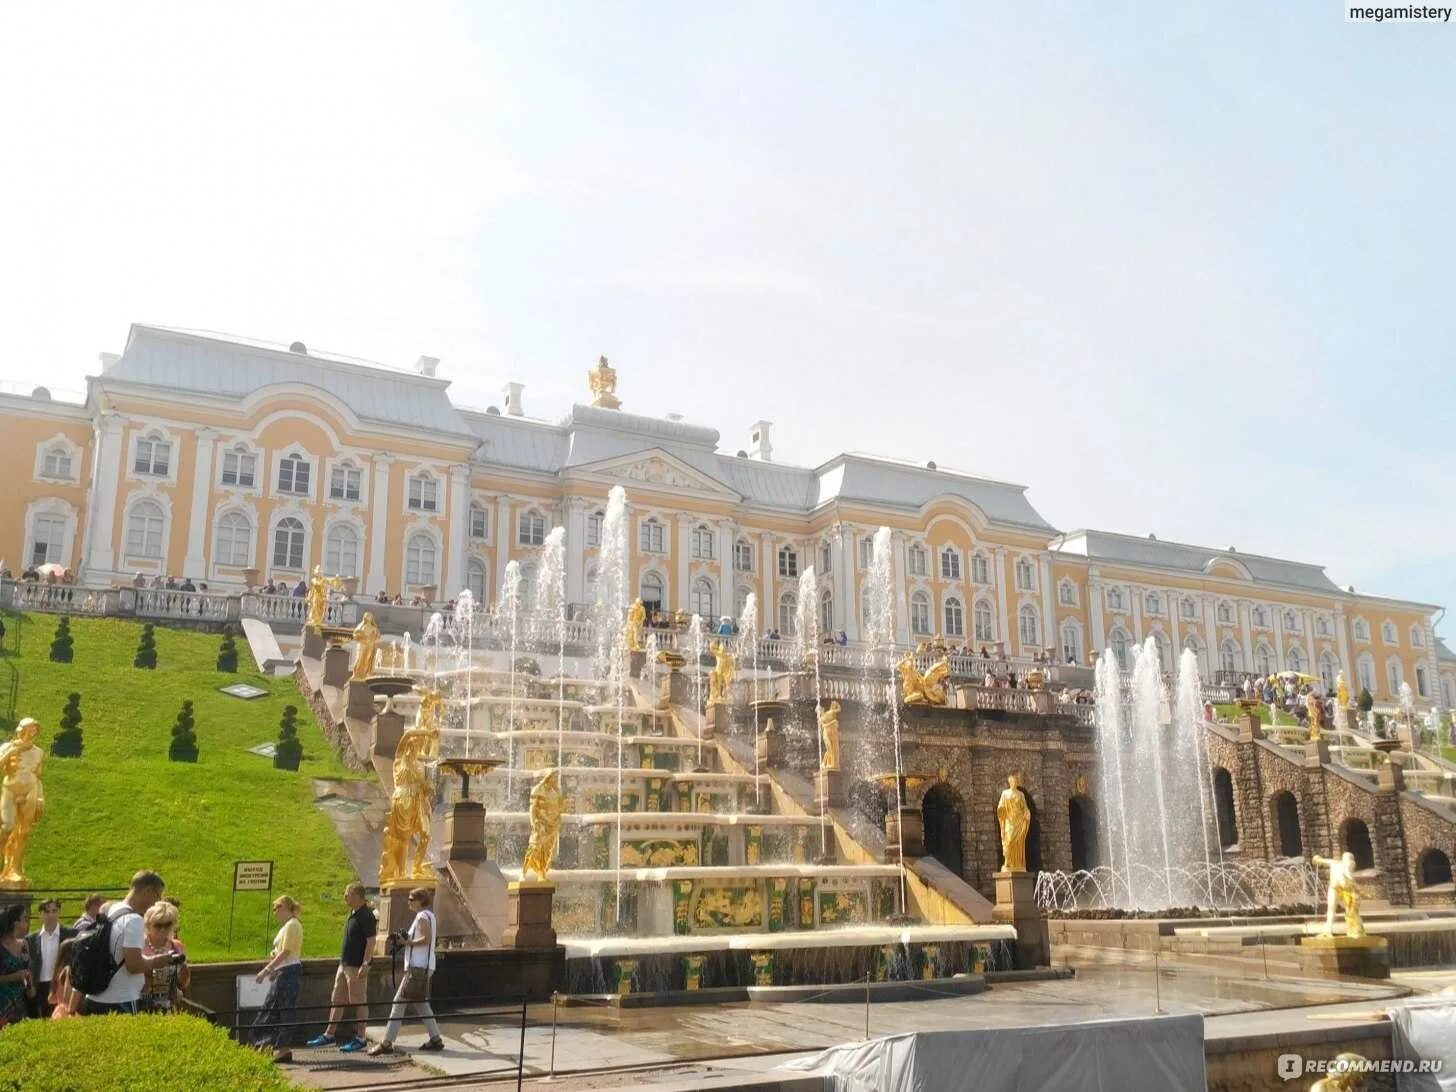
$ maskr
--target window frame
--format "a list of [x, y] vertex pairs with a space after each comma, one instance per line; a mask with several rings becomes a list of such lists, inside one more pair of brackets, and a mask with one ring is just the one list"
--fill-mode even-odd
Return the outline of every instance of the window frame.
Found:
[[783, 579], [797, 579], [800, 573], [797, 550], [789, 545], [782, 545], [777, 552], [777, 564], [779, 577]]
[[[279, 517], [273, 525], [269, 550], [270, 568], [294, 572], [303, 572], [307, 566], [307, 528], [302, 519], [295, 515], [284, 514]], [[279, 561], [280, 534], [287, 531], [289, 536], [285, 560]], [[297, 531], [297, 564], [293, 560], [293, 534], [295, 527]], [[291, 524], [291, 527], [285, 528], [285, 524]]]
[[716, 532], [706, 525], [700, 524], [693, 528], [690, 538], [693, 560], [710, 561], [716, 560]]
[[960, 551], [953, 545], [947, 544], [938, 551], [940, 579], [947, 582], [960, 582], [962, 571]]
[[[405, 586], [422, 587], [439, 587], [439, 564], [440, 550], [439, 545], [433, 536], [422, 530], [411, 531], [406, 540], [404, 575]], [[428, 575], [424, 568], [427, 562], [429, 567]]]
[[440, 511], [439, 496], [439, 479], [427, 470], [420, 470], [408, 475], [406, 481], [406, 507], [408, 511], [436, 514]]
[[965, 618], [964, 605], [959, 596], [951, 595], [945, 598], [942, 605], [943, 634], [947, 637], [958, 637], [964, 640], [965, 634]]
[[[254, 521], [248, 512], [235, 508], [229, 508], [219, 513], [214, 533], [213, 562], [215, 566], [229, 568], [248, 568], [252, 559], [252, 543], [254, 532]], [[233, 548], [226, 559], [220, 551], [225, 540]], [[241, 520], [245, 527], [245, 532], [240, 539], [235, 520]], [[241, 553], [241, 560], [235, 560]]]
[[745, 539], [739, 538], [735, 540], [733, 548], [734, 552], [733, 562], [734, 572], [754, 572], [754, 551], [752, 543]]
[[[219, 469], [219, 486], [244, 490], [256, 490], [258, 454], [244, 444], [234, 444], [223, 451]], [[229, 467], [230, 459], [234, 465]]]
[[545, 516], [533, 508], [524, 510], [517, 515], [517, 546], [530, 548], [542, 546], [545, 539]]
[[654, 555], [667, 555], [667, 544], [666, 525], [651, 515], [641, 520], [639, 524], [639, 552]]
[[477, 502], [472, 501], [468, 507], [467, 516], [467, 537], [474, 541], [489, 541], [489, 509]]
[[329, 500], [350, 503], [358, 502], [362, 499], [363, 470], [351, 460], [345, 459], [330, 465], [329, 480]]
[[[296, 452], [286, 452], [280, 456], [275, 481], [275, 492], [280, 495], [295, 497], [310, 497], [313, 478], [312, 471], [312, 461], [306, 456]], [[284, 484], [285, 473], [288, 473], [288, 486]], [[298, 487], [302, 479], [302, 488]]]
[[[155, 431], [148, 431], [138, 435], [135, 442], [132, 463], [132, 474], [148, 478], [169, 479], [173, 465], [172, 454], [173, 443], [171, 439]], [[146, 445], [147, 453], [145, 466], [143, 462], [143, 445]], [[161, 456], [160, 464], [158, 460], [159, 448]]]

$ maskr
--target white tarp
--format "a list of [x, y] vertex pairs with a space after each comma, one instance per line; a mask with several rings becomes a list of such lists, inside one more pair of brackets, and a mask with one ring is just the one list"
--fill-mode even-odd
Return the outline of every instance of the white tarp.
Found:
[[1441, 1062], [1438, 1074], [1397, 1073], [1397, 1086], [1400, 1092], [1456, 1092], [1456, 1004], [1438, 1002], [1429, 1004], [1419, 1003], [1387, 1009], [1392, 1027], [1392, 1057], [1398, 1061], [1413, 1062], [1428, 1060]]
[[833, 1075], [836, 1092], [1043, 1092], [1202, 1092], [1206, 1088], [1202, 1015], [1189, 1015], [1027, 1027], [907, 1033], [829, 1049], [781, 1068]]

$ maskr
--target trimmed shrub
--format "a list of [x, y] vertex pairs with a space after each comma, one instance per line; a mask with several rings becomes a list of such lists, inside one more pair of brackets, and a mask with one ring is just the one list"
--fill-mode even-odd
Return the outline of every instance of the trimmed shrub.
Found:
[[169, 750], [169, 758], [174, 761], [196, 762], [199, 755], [194, 727], [193, 702], [185, 699], [172, 729], [172, 738]]
[[67, 704], [60, 717], [59, 729], [51, 744], [51, 754], [58, 757], [81, 757], [83, 748], [82, 732], [80, 726], [82, 719], [80, 708], [80, 694], [73, 692], [68, 695]]
[[234, 638], [231, 634], [226, 634], [222, 639], [216, 662], [216, 667], [219, 672], [236, 673], [238, 662], [238, 654]]
[[297, 708], [291, 704], [284, 708], [280, 723], [278, 740], [273, 761], [275, 768], [292, 770], [296, 771], [299, 767], [303, 751], [302, 745], [297, 738]]
[[1362, 688], [1357, 698], [1357, 708], [1363, 714], [1367, 713], [1372, 709], [1374, 700], [1368, 688]]
[[1375, 735], [1379, 738], [1386, 738], [1386, 719], [1385, 715], [1381, 713], [1376, 713], [1374, 719], [1373, 723]]
[[213, 1092], [219, 1088], [244, 1092], [284, 1092], [294, 1087], [266, 1055], [231, 1042], [226, 1031], [192, 1015], [112, 1016], [59, 1020], [22, 1020], [0, 1033], [0, 1089], [24, 1089], [28, 1092], [68, 1092], [75, 1089], [166, 1089], [181, 1092]]
[[70, 631], [70, 617], [64, 615], [59, 619], [50, 649], [49, 658], [52, 662], [61, 663], [70, 663], [73, 659], [73, 648], [74, 640]]
[[133, 663], [134, 667], [140, 669], [155, 669], [157, 662], [157, 656], [156, 643], [152, 624], [148, 623], [143, 625], [136, 654]]

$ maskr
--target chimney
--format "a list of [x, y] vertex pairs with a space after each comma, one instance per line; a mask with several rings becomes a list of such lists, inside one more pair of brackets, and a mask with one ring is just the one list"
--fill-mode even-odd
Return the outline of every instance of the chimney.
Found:
[[101, 365], [101, 370], [103, 375], [109, 373], [117, 362], [121, 359], [119, 354], [107, 352], [100, 352], [99, 357]]
[[439, 359], [425, 355], [421, 355], [416, 362], [415, 369], [417, 373], [423, 376], [432, 378], [436, 377]]
[[766, 462], [772, 462], [772, 448], [770, 435], [772, 426], [772, 422], [761, 420], [752, 425], [750, 434], [749, 457], [755, 459]]
[[524, 386], [521, 382], [512, 381], [506, 383], [503, 389], [503, 396], [506, 414], [513, 416], [523, 416], [523, 396]]

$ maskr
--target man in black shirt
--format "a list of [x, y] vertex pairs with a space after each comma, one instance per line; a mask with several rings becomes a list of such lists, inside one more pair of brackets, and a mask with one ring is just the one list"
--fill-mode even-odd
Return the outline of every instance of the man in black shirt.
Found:
[[336, 1043], [336, 1033], [344, 1019], [348, 1008], [353, 1008], [356, 1019], [355, 1035], [339, 1045], [342, 1052], [356, 1052], [367, 1048], [367, 990], [370, 955], [377, 924], [375, 914], [366, 901], [364, 885], [355, 881], [347, 886], [343, 899], [351, 911], [344, 928], [340, 963], [336, 972], [328, 1024], [323, 1033], [308, 1042], [309, 1047], [331, 1046]]

